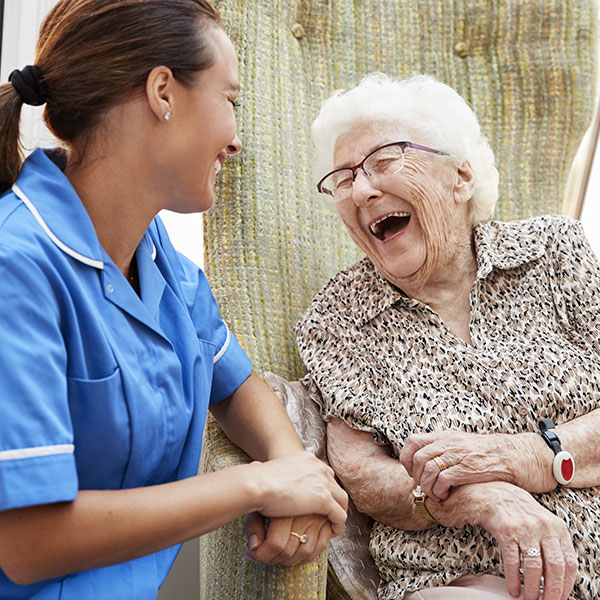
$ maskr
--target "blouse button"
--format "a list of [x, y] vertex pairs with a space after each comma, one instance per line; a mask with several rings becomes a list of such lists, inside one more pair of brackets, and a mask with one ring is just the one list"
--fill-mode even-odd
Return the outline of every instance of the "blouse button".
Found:
[[112, 284], [109, 283], [106, 287], [107, 292], [112, 294], [114, 292], [114, 288]]
[[302, 38], [304, 34], [304, 30], [303, 26], [299, 23], [294, 23], [291, 28], [291, 31], [294, 36], [298, 39]]
[[527, 407], [525, 406], [521, 406], [519, 409], [519, 414], [520, 412], [521, 416], [527, 416], [529, 413], [529, 411]]
[[454, 52], [457, 56], [461, 58], [465, 58], [468, 54], [468, 44], [463, 41], [459, 41], [455, 44], [454, 48]]

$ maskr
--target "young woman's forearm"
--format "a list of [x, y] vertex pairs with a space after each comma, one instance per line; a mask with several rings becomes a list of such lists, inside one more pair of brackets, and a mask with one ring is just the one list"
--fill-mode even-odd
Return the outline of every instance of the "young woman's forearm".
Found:
[[254, 371], [250, 376], [231, 397], [218, 403], [211, 405], [211, 412], [227, 436], [253, 459], [263, 461], [289, 455], [303, 450], [303, 446], [280, 401], [271, 389]]
[[22, 585], [74, 572], [126, 561], [160, 550], [207, 532], [259, 507], [259, 496], [256, 483], [245, 465], [176, 482], [143, 488], [103, 491], [81, 491], [74, 502], [28, 507], [0, 512], [0, 566], [10, 579]]
[[302, 451], [280, 459], [235, 466], [221, 471], [161, 485], [125, 490], [101, 491], [82, 491], [73, 502], [22, 508], [0, 512], [0, 568], [16, 583], [25, 584], [83, 570], [127, 561], [165, 548], [215, 529], [247, 513], [257, 511], [268, 517], [289, 517], [312, 514], [327, 516], [337, 534], [343, 529], [346, 517], [347, 496], [335, 481], [332, 470], [308, 452]]

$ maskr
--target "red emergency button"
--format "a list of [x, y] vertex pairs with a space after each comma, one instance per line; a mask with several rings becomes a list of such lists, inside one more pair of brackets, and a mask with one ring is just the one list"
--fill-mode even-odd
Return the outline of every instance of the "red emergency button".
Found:
[[574, 460], [569, 452], [562, 450], [555, 455], [553, 463], [553, 473], [555, 478], [560, 484], [565, 485], [569, 483], [573, 479], [574, 473]]

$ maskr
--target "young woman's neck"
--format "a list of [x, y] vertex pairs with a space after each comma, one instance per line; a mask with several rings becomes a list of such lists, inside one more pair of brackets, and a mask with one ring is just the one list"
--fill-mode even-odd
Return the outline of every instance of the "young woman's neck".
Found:
[[[102, 246], [123, 273], [128, 274], [131, 259], [147, 227], [160, 209], [162, 189], [153, 185], [153, 178], [143, 146], [147, 141], [140, 135], [141, 125], [135, 111], [123, 106], [119, 107], [117, 115], [110, 115], [110, 132], [96, 136], [95, 141], [87, 144], [84, 157], [78, 159], [77, 147], [72, 150], [64, 173], [78, 194], [90, 217]], [[140, 127], [134, 135], [135, 127]]]

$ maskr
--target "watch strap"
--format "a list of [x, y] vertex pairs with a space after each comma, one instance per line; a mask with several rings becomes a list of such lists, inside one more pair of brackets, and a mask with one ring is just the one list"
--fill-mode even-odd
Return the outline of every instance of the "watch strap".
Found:
[[412, 491], [413, 498], [416, 509], [419, 514], [424, 518], [429, 521], [433, 522], [438, 523], [437, 519], [435, 519], [426, 506], [425, 501], [427, 497], [422, 491], [421, 487], [418, 484]]
[[561, 448], [560, 440], [555, 432], [551, 431], [540, 431], [539, 434], [546, 443], [553, 451], [555, 455], [562, 451], [562, 446]]

